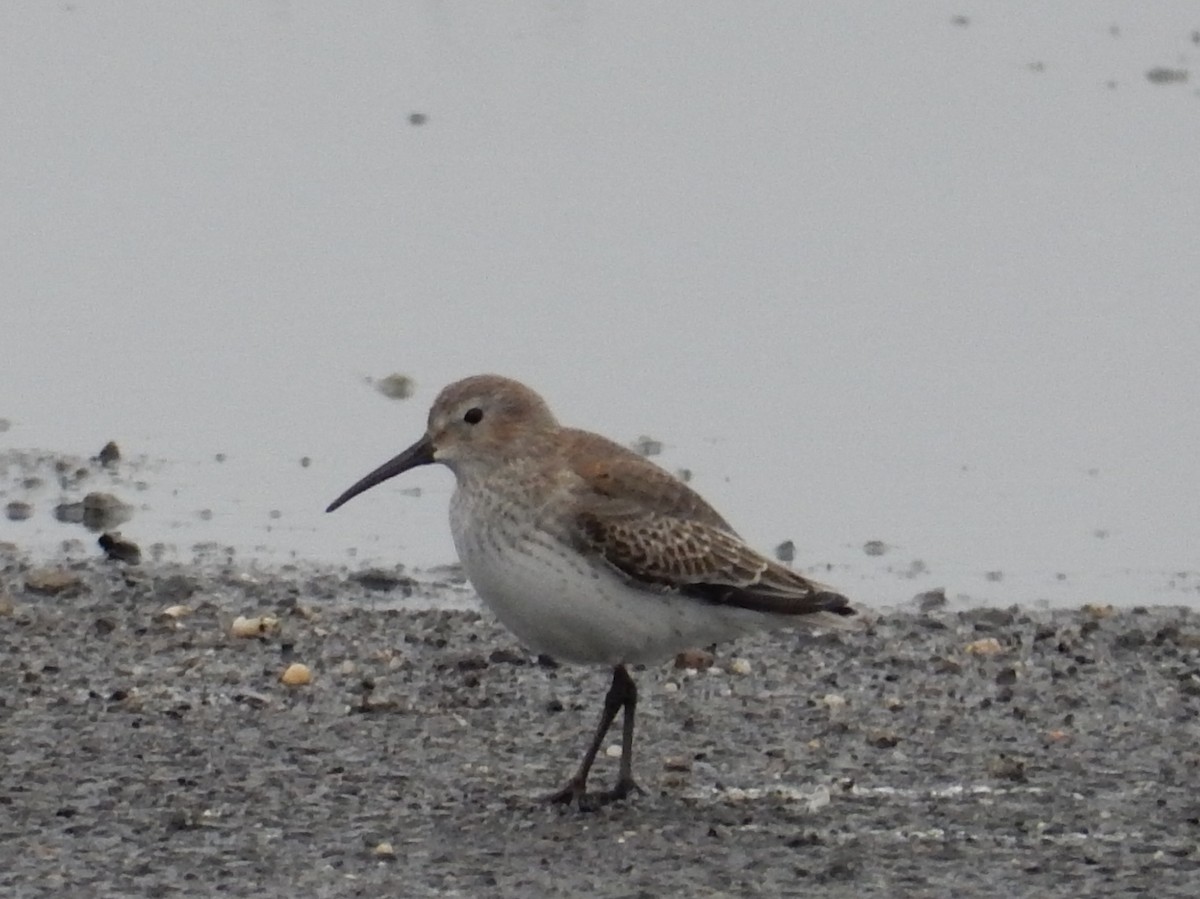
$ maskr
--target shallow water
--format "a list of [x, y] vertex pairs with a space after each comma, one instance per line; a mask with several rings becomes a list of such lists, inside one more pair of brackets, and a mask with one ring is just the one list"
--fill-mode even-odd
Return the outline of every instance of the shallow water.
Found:
[[[328, 500], [419, 435], [428, 403], [446, 381], [488, 369], [521, 378], [544, 393], [563, 420], [630, 442], [645, 434], [664, 442], [663, 465], [691, 470], [694, 484], [758, 547], [794, 540], [797, 561], [866, 603], [898, 602], [936, 586], [975, 602], [1197, 602], [1200, 519], [1195, 383], [1200, 383], [1200, 314], [1190, 185], [1200, 184], [1200, 101], [1193, 81], [1153, 81], [1149, 70], [1196, 68], [1192, 3], [1011, 4], [958, 21], [937, 6], [785, 7], [730, 19], [727, 6], [519, 5], [481, 11], [406, 4], [333, 15], [318, 4], [215, 4], [178, 8], [32, 6], [3, 12], [0, 71], [14, 101], [0, 109], [5, 351], [0, 356], [0, 448], [88, 457], [113, 438], [125, 454], [113, 491], [137, 509], [122, 533], [187, 558], [198, 543], [227, 546], [243, 557], [435, 566], [454, 558], [444, 514], [452, 482], [445, 471], [419, 471], [325, 517]], [[104, 483], [24, 488], [10, 455], [0, 501], [31, 501], [32, 519], [0, 522], [0, 538], [50, 556], [64, 540], [94, 538], [53, 521], [54, 507]], [[365, 381], [399, 371], [417, 381], [412, 399], [388, 401]]]

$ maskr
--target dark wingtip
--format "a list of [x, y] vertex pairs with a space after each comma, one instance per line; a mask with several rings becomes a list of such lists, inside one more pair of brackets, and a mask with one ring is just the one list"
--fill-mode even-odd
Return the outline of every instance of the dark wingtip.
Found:
[[812, 596], [813, 601], [819, 604], [822, 611], [844, 616], [853, 616], [859, 614], [850, 606], [848, 598], [833, 591], [824, 590], [816, 593]]

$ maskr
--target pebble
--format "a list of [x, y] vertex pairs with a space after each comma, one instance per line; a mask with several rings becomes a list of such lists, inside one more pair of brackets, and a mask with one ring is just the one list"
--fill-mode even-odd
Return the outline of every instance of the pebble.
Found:
[[271, 634], [278, 630], [279, 624], [278, 619], [272, 616], [257, 616], [253, 617], [239, 616], [232, 621], [231, 632], [234, 637], [248, 638], [264, 636]]
[[746, 676], [752, 674], [752, 667], [749, 661], [743, 658], [735, 658], [728, 666], [729, 673], [740, 676]]
[[193, 610], [189, 606], [181, 604], [175, 604], [164, 608], [160, 614], [171, 619], [179, 619], [187, 616], [191, 614]]
[[141, 551], [137, 544], [121, 538], [120, 533], [110, 533], [106, 532], [99, 537], [97, 542], [108, 559], [131, 565], [139, 564], [141, 560]]
[[302, 686], [311, 683], [312, 679], [312, 673], [309, 667], [301, 663], [292, 663], [283, 672], [280, 677], [280, 681], [284, 684], [290, 686]]
[[678, 653], [674, 661], [674, 668], [679, 669], [684, 669], [696, 671], [709, 669], [713, 666], [715, 659], [713, 653], [706, 650], [692, 649]]
[[415, 381], [408, 376], [397, 372], [376, 380], [375, 385], [376, 390], [389, 399], [400, 400], [406, 399], [412, 396], [415, 390]]
[[25, 577], [25, 587], [28, 592], [44, 595], [55, 596], [78, 593], [84, 589], [82, 579], [79, 574], [65, 569], [37, 568], [27, 573]]
[[14, 522], [27, 520], [33, 516], [33, 507], [30, 503], [22, 501], [12, 501], [7, 504], [5, 508], [5, 517]]
[[1003, 652], [1003, 647], [997, 639], [993, 637], [987, 637], [969, 643], [963, 648], [967, 653], [971, 654], [987, 656], [995, 655]]
[[1081, 607], [1082, 612], [1097, 620], [1109, 618], [1115, 613], [1113, 605], [1089, 603]]
[[101, 449], [97, 455], [96, 459], [102, 466], [112, 466], [120, 460], [121, 454], [118, 446], [115, 441], [109, 440]]

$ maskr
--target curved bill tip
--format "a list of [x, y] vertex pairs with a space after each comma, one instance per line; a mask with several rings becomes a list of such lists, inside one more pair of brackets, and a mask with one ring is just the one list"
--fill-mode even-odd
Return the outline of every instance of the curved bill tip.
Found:
[[326, 508], [327, 513], [335, 510], [357, 495], [389, 479], [416, 467], [434, 462], [434, 447], [427, 434], [417, 442], [361, 479], [345, 491]]

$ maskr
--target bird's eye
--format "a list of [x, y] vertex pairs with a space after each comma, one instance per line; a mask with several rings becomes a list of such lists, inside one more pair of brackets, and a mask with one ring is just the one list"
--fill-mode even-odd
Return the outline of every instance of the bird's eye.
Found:
[[466, 411], [463, 417], [464, 422], [473, 425], [481, 421], [483, 417], [483, 410], [477, 407], [472, 407]]

